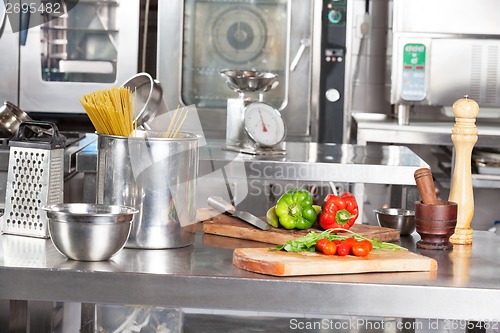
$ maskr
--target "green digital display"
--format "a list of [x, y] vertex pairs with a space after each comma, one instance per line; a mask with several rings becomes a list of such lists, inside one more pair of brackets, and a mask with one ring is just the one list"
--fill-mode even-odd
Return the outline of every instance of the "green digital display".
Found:
[[426, 46], [419, 43], [409, 43], [404, 45], [403, 50], [403, 62], [402, 75], [401, 98], [407, 101], [422, 101], [426, 95], [426, 76], [427, 76], [425, 63], [426, 61]]
[[[426, 46], [422, 44], [405, 44], [403, 52], [404, 52], [403, 63], [404, 66], [413, 66], [413, 69], [417, 69], [417, 66], [425, 66], [426, 52]], [[419, 68], [422, 69], [424, 68]]]

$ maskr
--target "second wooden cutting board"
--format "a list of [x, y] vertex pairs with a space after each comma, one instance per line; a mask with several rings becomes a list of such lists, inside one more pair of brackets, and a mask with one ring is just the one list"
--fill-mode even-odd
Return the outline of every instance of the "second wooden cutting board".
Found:
[[[274, 228], [270, 230], [263, 231], [243, 222], [236, 218], [222, 214], [216, 216], [209, 220], [203, 222], [203, 230], [205, 233], [242, 239], [257, 241], [266, 243], [279, 245], [291, 240], [304, 236], [311, 231], [321, 232], [322, 230], [315, 228], [304, 230], [288, 230], [281, 228]], [[400, 234], [398, 230], [376, 226], [361, 224], [354, 224], [351, 228], [352, 231], [369, 238], [377, 238], [382, 241], [387, 242], [396, 241], [400, 239]]]

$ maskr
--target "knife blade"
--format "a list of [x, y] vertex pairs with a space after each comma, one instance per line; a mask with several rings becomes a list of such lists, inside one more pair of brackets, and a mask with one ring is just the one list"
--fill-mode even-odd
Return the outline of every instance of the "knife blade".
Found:
[[239, 211], [230, 203], [226, 201], [222, 198], [217, 196], [212, 196], [208, 198], [207, 202], [209, 206], [217, 210], [222, 213], [226, 213], [252, 225], [262, 230], [268, 230], [272, 228], [270, 224], [254, 215], [248, 212], [244, 211]]

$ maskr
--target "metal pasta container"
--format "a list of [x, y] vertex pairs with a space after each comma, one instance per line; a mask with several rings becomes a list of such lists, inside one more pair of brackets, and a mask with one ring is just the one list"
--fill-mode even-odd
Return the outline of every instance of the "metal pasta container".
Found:
[[195, 200], [196, 182], [199, 160], [198, 146], [199, 136], [187, 133], [180, 133], [176, 138], [163, 138], [160, 132], [146, 131], [136, 131], [134, 137], [126, 137], [98, 134], [97, 197], [97, 203], [102, 204], [124, 205], [135, 208], [139, 211], [133, 218], [131, 231], [125, 247], [130, 248], [157, 249], [176, 248], [191, 245], [194, 239], [196, 216]]
[[63, 203], [64, 171], [64, 151], [66, 140], [64, 136], [60, 134], [56, 125], [50, 122], [32, 121], [26, 121], [21, 123], [18, 130], [9, 143], [10, 148], [5, 205], [5, 211], [2, 223], [2, 229], [3, 233], [45, 238], [49, 238], [48, 221], [46, 214], [42, 209], [45, 205]]

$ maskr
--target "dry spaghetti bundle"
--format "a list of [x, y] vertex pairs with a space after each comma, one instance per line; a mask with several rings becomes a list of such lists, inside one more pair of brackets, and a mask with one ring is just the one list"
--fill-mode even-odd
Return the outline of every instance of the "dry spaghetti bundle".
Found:
[[105, 90], [100, 90], [83, 96], [80, 100], [97, 132], [103, 134], [122, 136], [129, 136], [133, 133], [135, 124], [135, 104], [133, 101], [134, 97], [129, 88], [123, 87], [115, 87]]
[[179, 131], [183, 124], [186, 119], [189, 109], [189, 108], [183, 109], [185, 108], [181, 108], [179, 111], [179, 105], [176, 110], [174, 112], [167, 129], [163, 136], [165, 138], [176, 138]]

